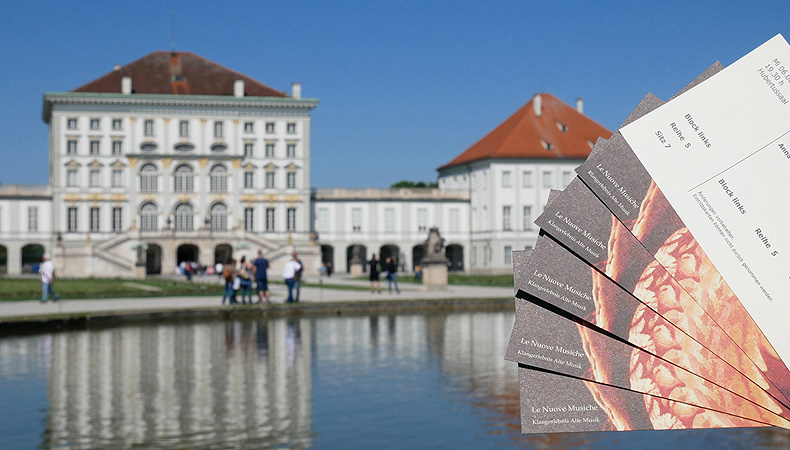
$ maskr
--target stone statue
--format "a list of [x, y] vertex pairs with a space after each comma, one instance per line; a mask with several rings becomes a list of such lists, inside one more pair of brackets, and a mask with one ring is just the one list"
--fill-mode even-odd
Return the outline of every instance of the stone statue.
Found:
[[423, 260], [427, 262], [442, 262], [446, 261], [443, 250], [444, 244], [444, 240], [440, 235], [438, 227], [430, 227], [428, 238], [424, 244], [426, 247], [426, 254]]
[[365, 261], [364, 256], [362, 252], [362, 247], [359, 245], [354, 245], [352, 248], [352, 253], [350, 263], [353, 264], [364, 264]]

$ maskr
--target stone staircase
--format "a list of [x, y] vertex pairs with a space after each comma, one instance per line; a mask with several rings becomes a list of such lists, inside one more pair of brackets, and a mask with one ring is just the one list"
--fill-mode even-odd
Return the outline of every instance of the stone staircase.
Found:
[[[131, 250], [123, 248], [122, 245], [127, 244], [131, 245], [131, 242], [135, 239], [133, 230], [127, 230], [126, 232], [108, 240], [99, 242], [93, 245], [92, 252], [94, 256], [112, 264], [125, 271], [132, 273], [135, 267], [135, 263], [134, 254]], [[132, 256], [131, 260], [129, 257], [130, 253]]]

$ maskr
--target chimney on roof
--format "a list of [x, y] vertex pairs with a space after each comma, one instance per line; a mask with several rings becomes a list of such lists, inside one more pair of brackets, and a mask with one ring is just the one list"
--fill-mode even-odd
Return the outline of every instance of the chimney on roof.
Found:
[[576, 110], [581, 114], [583, 114], [583, 99], [580, 97], [576, 99]]
[[532, 99], [533, 105], [533, 109], [536, 116], [537, 117], [541, 117], [542, 115], [542, 98], [540, 94], [535, 94]]
[[126, 77], [122, 77], [121, 82], [121, 93], [127, 95], [132, 93], [132, 78], [127, 76]]
[[296, 99], [300, 99], [301, 97], [301, 83], [297, 82], [293, 82], [292, 85], [292, 97]]
[[114, 70], [116, 71], [122, 68], [122, 65], [118, 64], [115, 64], [114, 66]]
[[245, 84], [244, 80], [235, 80], [234, 85], [234, 96], [237, 97], [244, 97]]

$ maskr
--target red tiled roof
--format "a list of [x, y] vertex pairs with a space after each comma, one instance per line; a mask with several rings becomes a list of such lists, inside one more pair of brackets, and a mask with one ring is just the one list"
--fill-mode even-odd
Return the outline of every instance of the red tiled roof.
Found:
[[505, 121], [476, 143], [448, 163], [438, 168], [440, 170], [454, 166], [489, 158], [519, 159], [524, 158], [572, 158], [585, 159], [589, 154], [592, 146], [599, 137], [609, 138], [613, 133], [567, 104], [550, 94], [541, 93], [542, 113], [540, 117], [536, 116], [533, 107], [534, 97]]
[[74, 90], [73, 92], [108, 93], [121, 93], [121, 78], [131, 76], [133, 93], [144, 94], [207, 95], [214, 96], [232, 96], [234, 92], [234, 81], [244, 80], [245, 96], [266, 97], [289, 97], [286, 93], [276, 90], [253, 79], [189, 52], [156, 51], [104, 75]]

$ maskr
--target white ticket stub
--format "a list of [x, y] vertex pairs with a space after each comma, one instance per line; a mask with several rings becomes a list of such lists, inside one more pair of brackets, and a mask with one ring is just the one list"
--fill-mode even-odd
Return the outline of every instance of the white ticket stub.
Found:
[[621, 129], [621, 133], [703, 249], [784, 361], [790, 361], [790, 232], [788, 225], [790, 219], [790, 46], [781, 35], [777, 35], [721, 72], [677, 98]]

